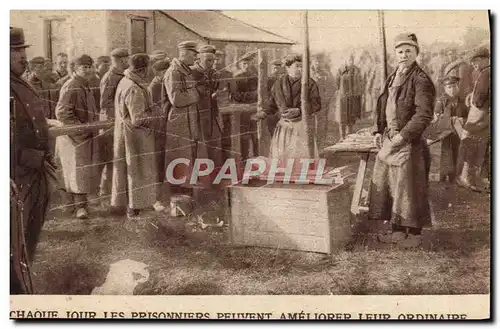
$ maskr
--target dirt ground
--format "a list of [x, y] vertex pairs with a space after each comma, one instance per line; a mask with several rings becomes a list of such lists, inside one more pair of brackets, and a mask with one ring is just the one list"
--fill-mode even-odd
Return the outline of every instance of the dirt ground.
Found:
[[[432, 227], [424, 230], [424, 244], [416, 250], [401, 250], [394, 246], [381, 245], [376, 240], [376, 233], [383, 227], [378, 223], [371, 223], [360, 217], [354, 227], [352, 240], [345, 248], [330, 256], [318, 254], [265, 248], [233, 247], [228, 243], [228, 227], [202, 229], [193, 218], [174, 218], [165, 213], [158, 214], [150, 211], [152, 218], [142, 224], [140, 233], [132, 233], [124, 228], [125, 217], [112, 215], [101, 206], [92, 205], [90, 219], [82, 221], [61, 215], [59, 211], [51, 212], [44, 228], [33, 267], [33, 279], [37, 294], [90, 294], [94, 287], [102, 285], [108, 273], [110, 264], [127, 258], [147, 264], [150, 275], [148, 281], [135, 287], [134, 294], [142, 295], [289, 294], [323, 295], [328, 294], [362, 295], [367, 294], [487, 294], [490, 288], [490, 195], [467, 191], [446, 183], [431, 184], [431, 198], [435, 214], [435, 220]], [[357, 159], [346, 160], [353, 171], [357, 170]], [[220, 218], [227, 223], [229, 219], [227, 213]]]

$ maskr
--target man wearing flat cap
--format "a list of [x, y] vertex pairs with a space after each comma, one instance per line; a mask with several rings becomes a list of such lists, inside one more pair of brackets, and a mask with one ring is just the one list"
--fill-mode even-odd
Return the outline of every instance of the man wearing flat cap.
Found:
[[[83, 131], [74, 134], [58, 136], [56, 142], [56, 148], [61, 160], [65, 188], [68, 194], [70, 204], [74, 204], [76, 208], [76, 219], [88, 219], [88, 194], [95, 193], [97, 172], [95, 164], [99, 161], [98, 156], [98, 140], [94, 138], [96, 133]], [[74, 75], [61, 87], [60, 97], [55, 110], [57, 119], [65, 125], [80, 124], [86, 124], [97, 120], [98, 114], [93, 93], [88, 82], [94, 74], [92, 58], [86, 54], [75, 59]]]
[[490, 56], [488, 48], [484, 47], [480, 47], [473, 50], [469, 57], [469, 61], [474, 68], [476, 77], [472, 93], [466, 97], [466, 104], [469, 108], [469, 113], [464, 128], [466, 132], [466, 137], [463, 141], [464, 152], [464, 165], [458, 181], [460, 185], [479, 192], [489, 185], [489, 177], [486, 176], [485, 182], [480, 182], [481, 171], [489, 176], [489, 158], [488, 145], [490, 144], [491, 88], [491, 81]]
[[230, 101], [230, 95], [232, 88], [233, 74], [227, 69], [225, 60], [226, 58], [224, 52], [220, 50], [216, 50], [215, 55], [215, 59], [214, 68], [218, 75], [219, 80], [219, 84], [218, 103], [220, 107], [227, 105]]
[[148, 75], [146, 79], [146, 81], [150, 84], [155, 77], [155, 73], [153, 69], [153, 65], [158, 61], [162, 61], [166, 59], [168, 60], [168, 56], [166, 52], [161, 50], [156, 50], [149, 54], [150, 60], [150, 62], [148, 71]]
[[363, 92], [361, 70], [354, 63], [354, 54], [351, 54], [347, 60], [345, 65], [340, 68], [336, 77], [337, 94], [336, 105], [336, 120], [340, 126], [342, 139], [353, 132], [352, 130], [356, 121], [361, 118], [362, 96]]
[[412, 33], [404, 33], [397, 36], [394, 41], [395, 57], [398, 64], [396, 71], [389, 76], [377, 104], [374, 129], [375, 143], [379, 149], [374, 165], [370, 197], [369, 219], [390, 221], [392, 228], [389, 232], [378, 236], [379, 242], [393, 244], [405, 248], [412, 248], [420, 246], [422, 241], [421, 233], [422, 227], [431, 225], [428, 181], [430, 165], [430, 154], [427, 144], [422, 135], [432, 121], [436, 94], [434, 84], [427, 74], [415, 63], [420, 49], [416, 35]]
[[[190, 41], [183, 41], [178, 46], [178, 58], [173, 59], [169, 68], [165, 74], [164, 79], [165, 90], [168, 98], [172, 106], [168, 117], [167, 130], [169, 132], [167, 138], [167, 167], [171, 161], [179, 158], [185, 158], [189, 160], [191, 165], [195, 162], [198, 141], [196, 113], [196, 105], [199, 101], [200, 97], [190, 66], [194, 64], [198, 53], [196, 42]], [[189, 175], [189, 168], [182, 165], [176, 165], [172, 174], [174, 179], [181, 179]], [[182, 190], [179, 186], [169, 186], [172, 192], [176, 192]]]
[[[238, 103], [253, 103], [257, 102], [258, 78], [254, 68], [252, 68], [251, 63], [255, 53], [250, 53], [243, 56], [238, 63], [239, 69], [234, 76], [234, 91], [230, 94], [233, 100]], [[250, 159], [250, 142], [252, 145], [253, 155], [255, 158], [259, 154], [258, 150], [257, 123], [252, 118], [252, 114], [246, 112], [240, 113], [240, 134], [241, 153], [242, 160]]]
[[[435, 107], [433, 124], [451, 128], [455, 125], [456, 120], [460, 120], [462, 126], [467, 116], [468, 110], [465, 104], [465, 99], [460, 96], [459, 84], [460, 78], [454, 75], [448, 75], [440, 79], [444, 93], [437, 99]], [[444, 181], [448, 178], [449, 182], [454, 182], [459, 170], [459, 154], [460, 138], [455, 130], [453, 133], [442, 140], [441, 149], [440, 172], [440, 180]]]
[[167, 95], [164, 90], [163, 79], [166, 72], [170, 65], [170, 61], [165, 58], [157, 61], [151, 66], [155, 75], [148, 88], [156, 119], [155, 122], [155, 142], [156, 162], [158, 170], [157, 189], [156, 200], [152, 207], [159, 212], [163, 211], [165, 207], [163, 203], [165, 194], [164, 183], [165, 179], [166, 167], [165, 163], [166, 159], [166, 152], [165, 154], [167, 136], [166, 132], [167, 124], [167, 116], [171, 107], [168, 97], [162, 98], [162, 94]]
[[55, 105], [57, 101], [57, 86], [48, 80], [46, 75], [45, 64], [45, 59], [42, 57], [34, 57], [30, 62], [30, 74], [27, 80], [34, 88], [38, 91], [40, 98], [44, 100], [44, 109], [45, 115], [47, 119], [52, 119], [55, 117], [54, 114]]
[[321, 110], [315, 114], [315, 125], [318, 147], [321, 151], [326, 145], [326, 141], [328, 126], [328, 120], [331, 100], [335, 92], [334, 80], [332, 74], [325, 67], [324, 58], [320, 58], [318, 54], [313, 60], [311, 64], [311, 78], [317, 83], [319, 90], [319, 94], [321, 101]]
[[49, 135], [47, 122], [43, 110], [44, 105], [37, 92], [31, 85], [21, 78], [28, 65], [26, 57], [26, 48], [30, 46], [25, 43], [23, 29], [10, 27], [10, 146], [10, 172], [11, 194], [14, 198], [11, 202], [10, 227], [10, 255], [10, 294], [29, 294], [33, 293], [29, 270], [35, 253], [42, 227], [44, 223], [50, 194], [49, 187], [49, 172], [56, 171], [49, 149]]
[[[267, 83], [268, 95], [270, 95], [272, 88], [276, 82], [284, 75], [286, 75], [285, 69], [283, 68], [283, 64], [281, 60], [277, 59], [271, 62], [271, 72], [268, 78]], [[278, 115], [270, 115], [266, 117], [266, 123], [269, 132], [272, 137], [273, 134], [279, 119]]]
[[[124, 76], [124, 72], [128, 67], [129, 54], [127, 49], [123, 48], [117, 48], [110, 52], [111, 65], [110, 69], [105, 73], [100, 82], [100, 104], [99, 121], [113, 120], [115, 117], [115, 96], [117, 87], [119, 82]], [[100, 164], [98, 171], [101, 178], [99, 192], [101, 196], [105, 196], [110, 195], [113, 169], [113, 128], [100, 131], [100, 139], [99, 143], [100, 151]]]
[[58, 76], [58, 80], [64, 77], [69, 73], [68, 70], [68, 55], [65, 53], [60, 53], [56, 54], [55, 68], [54, 73]]
[[[153, 206], [156, 196], [157, 170], [155, 147], [154, 125], [155, 115], [148, 91], [145, 87], [149, 64], [149, 55], [140, 53], [131, 56], [129, 69], [124, 72], [124, 76], [120, 81], [117, 88], [115, 99], [116, 108], [114, 134], [114, 160], [111, 205], [118, 208], [127, 207], [127, 215], [130, 220], [140, 220], [144, 218], [142, 211]], [[132, 229], [136, 223], [130, 222]]]
[[215, 60], [216, 47], [209, 45], [204, 45], [199, 48], [198, 60], [191, 68], [193, 78], [196, 82], [199, 95], [199, 99], [197, 103], [197, 117], [198, 125], [195, 130], [197, 134], [194, 134], [199, 141], [196, 153], [199, 158], [207, 158], [214, 161], [215, 167], [222, 166], [221, 142], [222, 132], [217, 97], [219, 89], [219, 76], [213, 68]]

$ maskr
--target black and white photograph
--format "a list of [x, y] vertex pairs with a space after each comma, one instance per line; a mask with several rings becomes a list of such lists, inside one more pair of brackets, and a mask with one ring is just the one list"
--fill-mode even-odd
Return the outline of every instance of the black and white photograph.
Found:
[[[491, 57], [491, 11], [481, 10], [10, 10], [10, 318], [102, 318], [258, 320], [272, 319], [315, 320], [453, 320], [490, 317], [491, 261]], [[387, 309], [371, 315], [368, 308], [357, 310], [353, 299], [349, 311], [338, 313], [334, 304], [317, 310], [304, 304], [285, 312], [244, 309], [238, 312], [217, 310], [216, 298], [206, 308], [182, 306], [149, 310], [139, 304], [119, 307], [80, 303], [60, 313], [51, 310], [51, 295], [100, 298], [134, 296], [132, 301], [145, 296], [288, 296], [371, 297], [448, 296], [450, 301], [463, 295], [485, 297], [475, 316], [453, 309], [467, 303], [440, 303], [441, 312], [416, 302], [414, 312]], [[47, 297], [45, 312], [39, 295]], [[37, 299], [36, 308], [24, 303]]]

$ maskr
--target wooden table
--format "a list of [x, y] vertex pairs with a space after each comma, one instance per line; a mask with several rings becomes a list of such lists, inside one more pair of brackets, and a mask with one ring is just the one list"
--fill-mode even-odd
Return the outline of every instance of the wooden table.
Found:
[[328, 147], [324, 149], [323, 153], [348, 154], [355, 154], [360, 156], [360, 161], [357, 174], [354, 192], [351, 204], [351, 213], [356, 216], [357, 216], [368, 211], [368, 207], [359, 204], [361, 199], [363, 183], [365, 179], [367, 171], [367, 165], [370, 155], [378, 153], [378, 150], [372, 145], [367, 145], [360, 147], [352, 147], [347, 144], [338, 143], [332, 146]]

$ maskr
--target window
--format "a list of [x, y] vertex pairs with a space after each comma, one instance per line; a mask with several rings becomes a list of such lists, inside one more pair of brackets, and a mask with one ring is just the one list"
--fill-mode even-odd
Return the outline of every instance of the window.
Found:
[[146, 23], [147, 23], [145, 19], [131, 18], [131, 54], [140, 53], [147, 53], [146, 38]]
[[58, 53], [62, 52], [66, 52], [67, 42], [68, 44], [67, 31], [67, 26], [65, 18], [55, 18], [53, 19], [46, 19], [45, 22], [46, 38], [46, 42], [45, 53], [46, 57], [53, 59]]

